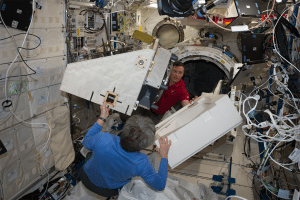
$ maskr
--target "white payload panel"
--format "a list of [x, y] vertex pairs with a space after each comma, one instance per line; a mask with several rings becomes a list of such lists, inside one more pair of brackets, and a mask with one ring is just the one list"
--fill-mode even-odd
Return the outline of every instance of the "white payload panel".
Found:
[[112, 109], [128, 115], [131, 115], [133, 109], [136, 102], [142, 86], [148, 74], [149, 68], [154, 56], [155, 51], [151, 49], [146, 49], [137, 51], [126, 53], [90, 60], [68, 64], [62, 82], [60, 90], [61, 90], [74, 95], [96, 103], [102, 105], [105, 97], [108, 91], [117, 95], [117, 101]]
[[169, 164], [172, 169], [176, 167], [183, 162], [209, 145], [227, 133], [234, 128], [241, 124], [242, 119], [237, 110], [227, 95], [222, 95], [204, 94], [191, 105], [184, 107], [157, 125], [156, 138], [156, 145], [159, 145], [158, 139], [163, 136], [167, 136], [173, 142], [169, 150], [168, 158]]

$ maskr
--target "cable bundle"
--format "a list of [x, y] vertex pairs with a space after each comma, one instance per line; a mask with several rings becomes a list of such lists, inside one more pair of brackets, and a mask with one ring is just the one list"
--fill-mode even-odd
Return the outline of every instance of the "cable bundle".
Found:
[[[105, 26], [105, 18], [103, 14], [103, 13], [98, 10], [92, 9], [84, 9], [86, 10], [82, 10], [79, 14], [79, 15], [83, 15], [84, 16], [89, 12], [94, 12], [92, 13], [97, 14], [101, 16], [103, 21], [103, 25], [99, 28], [91, 28], [86, 25], [88, 24], [84, 24], [85, 32], [89, 34], [96, 34], [103, 30], [103, 29]], [[94, 18], [94, 22], [95, 24], [95, 20]]]

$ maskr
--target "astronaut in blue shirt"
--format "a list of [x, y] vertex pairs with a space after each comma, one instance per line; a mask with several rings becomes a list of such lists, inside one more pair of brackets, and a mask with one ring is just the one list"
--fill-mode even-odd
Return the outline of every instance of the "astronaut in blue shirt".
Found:
[[101, 132], [103, 124], [109, 113], [109, 109], [104, 101], [104, 103], [101, 107], [101, 113], [100, 117], [87, 134], [83, 140], [83, 144], [85, 148], [93, 152], [91, 157], [84, 166], [84, 171], [91, 182], [98, 187], [102, 189], [118, 189], [122, 187], [131, 180], [132, 177], [139, 176], [151, 187], [157, 191], [161, 191], [165, 188], [168, 169], [168, 152], [172, 142], [166, 137], [160, 139], [160, 148], [156, 147], [161, 156], [161, 161], [158, 173], [157, 174], [147, 156], [139, 151], [152, 145], [155, 139], [155, 126], [151, 119], [140, 116], [133, 116], [129, 118], [124, 126], [121, 136], [116, 136], [106, 132]]

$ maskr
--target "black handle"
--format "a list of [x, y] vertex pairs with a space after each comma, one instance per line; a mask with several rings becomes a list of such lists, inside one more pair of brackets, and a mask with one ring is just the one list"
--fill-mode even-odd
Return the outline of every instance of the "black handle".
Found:
[[[7, 108], [12, 106], [12, 101], [10, 100], [5, 100], [2, 104], [3, 109], [4, 108]], [[6, 104], [8, 105], [5, 105]]]

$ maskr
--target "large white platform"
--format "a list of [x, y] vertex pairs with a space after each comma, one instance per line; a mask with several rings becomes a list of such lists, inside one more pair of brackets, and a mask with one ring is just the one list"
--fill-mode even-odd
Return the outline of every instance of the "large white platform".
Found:
[[[157, 125], [156, 140], [163, 136], [167, 136], [172, 142], [168, 156], [169, 160], [169, 164], [172, 169], [176, 167], [183, 162], [215, 141], [243, 122], [241, 117], [227, 95], [222, 95], [204, 94], [191, 105], [184, 107], [173, 115], [163, 121]], [[155, 143], [159, 146], [158, 139]]]

